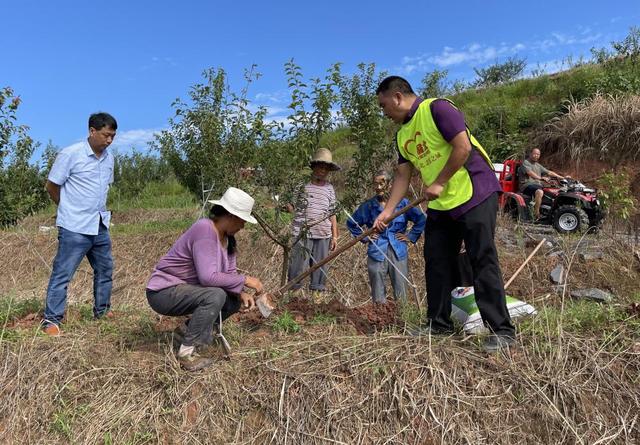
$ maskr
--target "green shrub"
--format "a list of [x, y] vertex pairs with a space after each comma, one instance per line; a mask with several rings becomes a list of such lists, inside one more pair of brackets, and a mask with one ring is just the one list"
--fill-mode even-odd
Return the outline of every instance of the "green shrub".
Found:
[[114, 165], [114, 186], [121, 197], [128, 198], [134, 197], [140, 194], [150, 182], [156, 182], [165, 181], [173, 176], [171, 168], [165, 160], [161, 158], [133, 150], [132, 154], [116, 154]]
[[631, 179], [626, 173], [622, 172], [618, 173], [608, 172], [601, 177], [598, 182], [599, 190], [599, 195], [603, 208], [606, 209], [611, 217], [620, 219], [627, 221], [635, 211], [636, 207], [636, 203], [631, 190]]

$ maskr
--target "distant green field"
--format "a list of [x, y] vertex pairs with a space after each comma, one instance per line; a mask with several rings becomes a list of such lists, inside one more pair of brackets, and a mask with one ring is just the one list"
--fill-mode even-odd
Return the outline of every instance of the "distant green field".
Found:
[[109, 191], [108, 208], [115, 210], [140, 209], [181, 208], [195, 207], [197, 204], [192, 194], [184, 187], [177, 182], [174, 178], [166, 182], [150, 182], [137, 197], [123, 197], [118, 188], [117, 184]]

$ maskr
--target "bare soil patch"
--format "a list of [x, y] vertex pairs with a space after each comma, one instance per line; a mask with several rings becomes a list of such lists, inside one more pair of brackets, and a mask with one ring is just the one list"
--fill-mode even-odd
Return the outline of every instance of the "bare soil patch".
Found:
[[[286, 311], [292, 315], [295, 321], [301, 324], [310, 322], [319, 316], [326, 315], [335, 317], [337, 323], [346, 323], [352, 325], [359, 334], [371, 334], [384, 331], [388, 329], [399, 325], [398, 308], [395, 301], [390, 300], [385, 304], [375, 304], [370, 302], [358, 307], [350, 308], [336, 298], [332, 299], [328, 302], [316, 303], [306, 298], [293, 298], [292, 300], [277, 308], [271, 316], [271, 319], [277, 317]], [[239, 321], [251, 329], [257, 329], [267, 321], [256, 311], [244, 312], [237, 316]]]

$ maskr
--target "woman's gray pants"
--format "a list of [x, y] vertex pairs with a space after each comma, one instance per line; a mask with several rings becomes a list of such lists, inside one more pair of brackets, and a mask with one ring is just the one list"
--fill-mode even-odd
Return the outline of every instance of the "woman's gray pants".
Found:
[[205, 287], [187, 284], [181, 284], [157, 291], [146, 289], [148, 302], [154, 311], [162, 315], [175, 316], [191, 315], [182, 344], [189, 346], [210, 344], [212, 340], [212, 330], [220, 315], [223, 320], [240, 310], [241, 301], [236, 295], [227, 293], [224, 289], [213, 287]]
[[[321, 239], [307, 239], [300, 239], [293, 247], [291, 251], [291, 256], [288, 269], [288, 279], [291, 280], [304, 272], [312, 265], [322, 260], [328, 256], [331, 238]], [[325, 284], [327, 278], [328, 266], [324, 265], [312, 273], [309, 288], [311, 290], [318, 290], [322, 291], [326, 290]], [[302, 283], [298, 282], [291, 289], [298, 289], [302, 287]]]

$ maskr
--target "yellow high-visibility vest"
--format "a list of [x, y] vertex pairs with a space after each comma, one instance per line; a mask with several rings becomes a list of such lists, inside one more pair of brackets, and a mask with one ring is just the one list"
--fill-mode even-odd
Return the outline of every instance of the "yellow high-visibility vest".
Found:
[[[452, 151], [452, 145], [445, 140], [438, 129], [431, 113], [430, 105], [436, 98], [423, 100], [410, 121], [402, 126], [397, 134], [397, 142], [399, 151], [420, 173], [423, 181], [427, 186], [433, 183], [445, 165]], [[428, 202], [428, 207], [437, 210], [451, 210], [466, 202], [473, 196], [473, 186], [467, 169], [463, 166], [447, 181], [439, 198]], [[493, 171], [493, 164], [483, 147], [467, 129], [467, 134], [473, 147], [477, 149]]]

